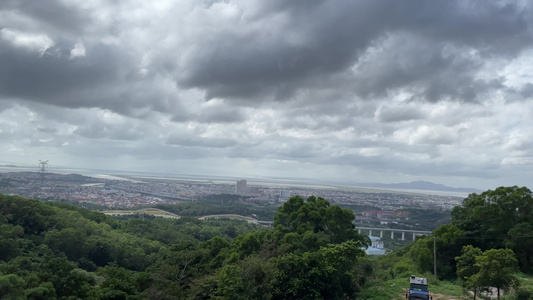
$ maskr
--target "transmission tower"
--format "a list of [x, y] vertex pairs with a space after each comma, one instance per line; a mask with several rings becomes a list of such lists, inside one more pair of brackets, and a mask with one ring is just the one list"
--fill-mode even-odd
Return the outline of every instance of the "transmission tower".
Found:
[[46, 170], [46, 167], [48, 163], [48, 160], [44, 161], [39, 160], [40, 177], [41, 183], [41, 187], [42, 189], [44, 178], [44, 174]]

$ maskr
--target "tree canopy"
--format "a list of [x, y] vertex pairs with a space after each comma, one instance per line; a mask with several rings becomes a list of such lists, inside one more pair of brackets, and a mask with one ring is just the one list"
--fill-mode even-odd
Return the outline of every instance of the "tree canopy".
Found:
[[533, 195], [529, 188], [513, 186], [514, 187], [500, 187], [494, 190], [489, 190], [480, 194], [470, 194], [463, 202], [461, 206], [455, 207], [452, 211], [452, 224], [462, 232], [462, 237], [470, 244], [483, 250], [503, 248], [507, 247], [513, 250], [518, 257], [520, 269], [526, 272], [533, 272], [533, 252], [529, 246], [533, 245]]
[[[482, 290], [485, 286], [478, 280], [481, 275], [477, 275], [480, 271], [476, 258], [490, 250], [510, 251], [508, 255], [516, 258], [518, 267], [517, 271], [533, 274], [533, 215], [533, 196], [531, 190], [525, 187], [511, 187], [501, 187], [478, 194], [474, 193], [465, 198], [460, 205], [455, 207], [451, 213], [451, 223], [441, 226], [433, 231], [431, 236], [418, 237], [416, 241], [408, 246], [385, 257], [381, 258], [387, 271], [388, 276], [407, 276], [411, 274], [426, 273], [432, 274], [434, 269], [434, 258], [436, 261], [437, 277], [441, 279], [454, 279], [459, 277], [467, 288], [478, 288]], [[436, 257], [434, 257], [434, 243], [436, 247]]]
[[468, 245], [463, 248], [462, 255], [456, 258], [457, 262], [457, 274], [462, 280], [465, 287], [473, 290], [476, 297], [482, 291], [486, 291], [493, 287], [497, 289], [497, 296], [500, 300], [501, 290], [509, 290], [509, 288], [517, 285], [518, 281], [514, 274], [517, 270], [517, 260], [512, 250], [508, 249], [491, 249], [483, 252], [478, 248]]
[[157, 218], [142, 220], [134, 218], [123, 220], [64, 204], [46, 203], [21, 198], [0, 195], [0, 297], [7, 299], [221, 299], [340, 299], [356, 296], [365, 275], [360, 265], [360, 258], [365, 254], [360, 248], [368, 243], [368, 239], [357, 233], [352, 222], [354, 218], [353, 212], [331, 204], [323, 198], [311, 197], [305, 200], [298, 196], [293, 197], [277, 210], [273, 229], [262, 229], [256, 225], [234, 220], [214, 220], [202, 221], [188, 216], [177, 220]]

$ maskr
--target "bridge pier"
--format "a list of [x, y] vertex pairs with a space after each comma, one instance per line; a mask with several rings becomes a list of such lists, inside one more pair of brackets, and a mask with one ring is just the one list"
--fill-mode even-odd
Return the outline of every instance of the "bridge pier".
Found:
[[391, 231], [391, 239], [394, 239], [394, 231]]
[[402, 232], [402, 240], [405, 240], [405, 232]]
[[360, 234], [361, 233], [361, 229], [358, 229], [358, 233]]
[[414, 231], [413, 236], [413, 241], [415, 241], [417, 235]]
[[380, 238], [383, 238], [383, 230], [381, 230], [380, 233]]
[[370, 229], [369, 232], [369, 236], [372, 236], [372, 229]]

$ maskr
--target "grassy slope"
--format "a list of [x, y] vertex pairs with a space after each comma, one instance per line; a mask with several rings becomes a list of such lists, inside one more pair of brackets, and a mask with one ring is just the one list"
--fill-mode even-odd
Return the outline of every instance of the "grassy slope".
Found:
[[[384, 281], [377, 279], [370, 281], [363, 287], [363, 291], [359, 299], [389, 300], [392, 299], [405, 299], [405, 294], [408, 290], [409, 284], [408, 278], [397, 278]], [[460, 285], [447, 281], [432, 280], [429, 277], [429, 287], [430, 293], [433, 297], [434, 300], [445, 299], [460, 299], [463, 295], [463, 290]]]
[[[408, 288], [408, 278], [397, 278], [384, 281], [377, 279], [373, 279], [365, 284], [363, 291], [358, 299], [388, 300], [393, 299], [405, 299], [405, 294]], [[467, 296], [466, 296], [461, 285], [450, 281], [440, 281], [429, 277], [429, 290], [434, 300], [455, 299], [471, 299]], [[522, 273], [515, 274], [519, 278], [521, 288], [531, 291], [533, 294], [533, 275], [529, 275]]]
[[529, 291], [530, 297], [533, 298], [533, 275], [529, 275], [522, 273], [515, 274], [518, 278], [520, 282], [520, 287], [518, 291], [522, 290], [522, 293], [525, 289], [525, 291]]
[[519, 278], [521, 286], [530, 290], [533, 291], [533, 275], [528, 275], [523, 273], [519, 273], [515, 275]]

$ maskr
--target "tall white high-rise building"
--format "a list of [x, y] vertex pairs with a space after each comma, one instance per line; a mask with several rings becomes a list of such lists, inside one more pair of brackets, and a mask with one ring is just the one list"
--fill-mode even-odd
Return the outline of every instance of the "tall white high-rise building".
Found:
[[280, 201], [285, 201], [289, 199], [291, 195], [291, 192], [288, 190], [281, 190], [280, 193]]
[[239, 194], [245, 194], [247, 191], [247, 180], [242, 179], [242, 180], [237, 181], [236, 193]]

